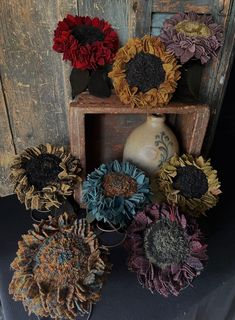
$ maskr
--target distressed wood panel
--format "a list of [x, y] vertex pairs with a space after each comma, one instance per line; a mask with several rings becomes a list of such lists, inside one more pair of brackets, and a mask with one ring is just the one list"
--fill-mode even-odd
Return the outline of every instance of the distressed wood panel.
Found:
[[68, 84], [69, 75], [68, 74], [69, 67], [62, 60], [62, 56], [52, 50], [53, 31], [57, 24], [58, 20], [62, 20], [67, 13], [76, 13], [77, 9], [77, 4], [75, 0], [63, 1], [38, 1], [22, 0], [12, 1], [2, 0], [0, 3], [0, 25], [1, 29], [0, 46], [2, 49], [0, 53], [0, 65], [4, 90], [15, 144], [17, 153], [29, 146], [36, 145], [40, 143], [50, 142], [56, 144], [68, 144], [69, 140], [66, 116], [69, 99], [68, 99], [70, 88]]
[[128, 0], [79, 0], [79, 14], [82, 15], [96, 16], [100, 18], [104, 19], [110, 22], [114, 28], [118, 33], [121, 44], [122, 46], [128, 39], [128, 23], [129, 9], [130, 1]]
[[210, 13], [214, 4], [214, 0], [186, 0], [188, 1], [182, 0], [153, 0], [152, 11], [155, 12], [164, 12], [162, 13], [168, 12], [172, 13], [181, 12], [185, 12], [194, 11], [198, 13]]
[[1, 82], [0, 83], [0, 196], [4, 196], [8, 194], [12, 193], [12, 188], [9, 181], [9, 165], [12, 159], [15, 154], [15, 150], [13, 142], [11, 130], [8, 117], [7, 108], [5, 102], [4, 95]]
[[164, 21], [172, 16], [172, 13], [154, 13], [153, 12], [152, 17], [151, 34], [157, 36], [159, 35]]
[[131, 0], [129, 4], [130, 8], [129, 9], [129, 15], [128, 32], [129, 38], [134, 37], [142, 37], [147, 34], [150, 34], [151, 25], [152, 5], [152, 0]]
[[234, 58], [235, 34], [235, 2], [231, 0], [219, 0], [214, 4], [212, 13], [218, 23], [223, 24], [225, 32], [223, 45], [216, 60], [213, 60], [212, 63], [207, 65], [203, 74], [202, 83], [200, 94], [201, 101], [208, 103], [211, 110], [211, 115], [203, 148], [203, 149], [206, 154], [209, 150], [213, 141], [219, 115], [231, 69]]

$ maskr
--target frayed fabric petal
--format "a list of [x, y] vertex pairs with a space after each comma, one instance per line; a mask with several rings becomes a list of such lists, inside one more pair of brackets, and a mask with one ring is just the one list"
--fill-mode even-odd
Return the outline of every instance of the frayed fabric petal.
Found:
[[43, 221], [25, 234], [22, 237], [18, 244], [19, 246], [16, 257], [10, 266], [15, 271], [9, 287], [9, 293], [13, 295], [14, 300], [22, 302], [29, 314], [33, 313], [39, 317], [49, 317], [56, 319], [76, 320], [78, 315], [83, 315], [89, 313], [91, 303], [95, 303], [99, 300], [103, 283], [107, 275], [110, 272], [111, 266], [107, 261], [108, 253], [107, 249], [99, 245], [98, 240], [90, 226], [84, 219], [78, 220], [74, 217], [65, 213], [59, 217], [54, 218], [50, 217], [48, 221]]
[[201, 233], [195, 221], [186, 217], [178, 211], [177, 207], [173, 207], [165, 204], [160, 205], [155, 204], [146, 207], [143, 211], [137, 213], [127, 231], [127, 238], [124, 244], [129, 253], [128, 262], [128, 267], [130, 271], [137, 273], [137, 279], [143, 287], [148, 289], [153, 293], [157, 292], [167, 297], [171, 294], [176, 296], [185, 288], [191, 284], [194, 278], [200, 274], [204, 267], [207, 256], [206, 251], [207, 245], [203, 243]]
[[177, 61], [173, 54], [166, 52], [164, 44], [162, 43], [160, 39], [153, 36], [145, 36], [141, 39], [137, 38], [130, 39], [124, 47], [120, 48], [116, 55], [112, 70], [109, 74], [109, 76], [112, 80], [116, 93], [124, 104], [129, 104], [133, 107], [145, 108], [148, 107], [162, 107], [168, 104], [177, 86], [177, 82], [180, 78], [180, 65], [177, 64]]
[[75, 68], [84, 70], [85, 69], [96, 69], [112, 63], [119, 45], [118, 35], [107, 21], [101, 20], [97, 17], [93, 18], [86, 16], [78, 16], [66, 15], [68, 16], [62, 20], [64, 21], [59, 21], [58, 25], [54, 33], [54, 40], [53, 49], [57, 52], [63, 54], [63, 59], [71, 61], [71, 65]]
[[36, 147], [28, 148], [16, 157], [11, 166], [11, 179], [14, 185], [14, 191], [17, 195], [20, 202], [25, 204], [26, 209], [39, 210], [45, 211], [54, 208], [58, 208], [66, 197], [72, 195], [75, 186], [81, 179], [80, 175], [81, 171], [80, 161], [76, 159], [69, 153], [65, 151], [63, 147], [56, 147], [49, 144], [44, 145], [40, 145]]
[[209, 209], [215, 206], [219, 199], [219, 194], [221, 194], [220, 183], [217, 175], [217, 171], [213, 169], [209, 160], [206, 161], [202, 156], [196, 157], [184, 154], [181, 157], [177, 155], [173, 157], [166, 163], [161, 168], [158, 179], [159, 187], [168, 203], [179, 206], [185, 214], [190, 214], [193, 216], [198, 217]]
[[88, 213], [92, 215], [97, 221], [109, 222], [116, 226], [125, 226], [133, 217], [136, 213], [136, 210], [142, 206], [147, 202], [149, 202], [150, 189], [149, 182], [149, 178], [145, 176], [144, 172], [128, 162], [123, 162], [121, 163], [116, 160], [108, 164], [103, 164], [97, 169], [87, 176], [87, 180], [83, 184], [83, 200], [87, 207]]
[[195, 59], [200, 60], [202, 64], [206, 63], [212, 58], [217, 56], [217, 53], [223, 42], [223, 28], [214, 22], [211, 16], [205, 16], [199, 15], [193, 12], [188, 13], [178, 13], [174, 15], [169, 19], [164, 22], [160, 37], [162, 41], [165, 45], [167, 50], [172, 53], [178, 58], [179, 58], [182, 65], [191, 59]]

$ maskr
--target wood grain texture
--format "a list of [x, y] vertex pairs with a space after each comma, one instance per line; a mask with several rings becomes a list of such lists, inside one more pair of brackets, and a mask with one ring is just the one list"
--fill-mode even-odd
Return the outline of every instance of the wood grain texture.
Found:
[[118, 33], [121, 45], [123, 45], [128, 39], [128, 25], [129, 7], [130, 1], [128, 0], [79, 0], [78, 2], [79, 10], [79, 14], [82, 15], [96, 16], [102, 19], [109, 21], [113, 27]]
[[211, 13], [214, 2], [213, 0], [186, 0], [188, 1], [182, 0], [153, 0], [152, 9], [153, 12], [161, 12], [165, 13], [167, 12], [171, 13], [184, 12], [188, 12], [193, 11], [199, 13]]
[[4, 196], [9, 194], [13, 192], [12, 187], [10, 184], [9, 177], [9, 166], [11, 161], [15, 154], [15, 149], [13, 141], [12, 134], [8, 117], [7, 108], [5, 102], [4, 95], [1, 82], [0, 83], [0, 196]]
[[142, 37], [147, 34], [150, 34], [152, 13], [152, 0], [131, 0], [129, 3], [129, 15], [128, 32], [129, 38], [134, 37]]
[[64, 145], [68, 144], [68, 131], [66, 118], [70, 87], [68, 83], [70, 66], [66, 67], [61, 55], [52, 50], [53, 38], [53, 32], [57, 24], [58, 20], [62, 20], [67, 13], [76, 13], [76, 0], [62, 1], [31, 1], [27, 0], [11, 1], [2, 0], [0, 3], [1, 27], [0, 46], [2, 49], [0, 53], [0, 65], [4, 90], [15, 144], [17, 153], [29, 146], [37, 145], [41, 143], [50, 142], [57, 145], [63, 144]]
[[172, 15], [172, 13], [153, 13], [152, 16], [151, 33], [153, 35], [158, 36], [160, 33], [162, 27], [165, 20], [170, 18]]
[[214, 4], [212, 13], [216, 21], [224, 26], [225, 33], [224, 36], [224, 42], [222, 47], [219, 52], [218, 57], [212, 61], [207, 65], [203, 74], [202, 83], [200, 94], [201, 101], [206, 102], [210, 107], [211, 111], [211, 115], [203, 147], [204, 153], [208, 153], [212, 144], [224, 96], [234, 58], [235, 36], [235, 3], [231, 0], [219, 0]]
[[[103, 114], [107, 113], [130, 114], [128, 113], [135, 114], [146, 114], [146, 109], [137, 108], [133, 108], [129, 105], [124, 105], [117, 96], [113, 94], [108, 98], [100, 98], [92, 96], [87, 92], [83, 92], [80, 96], [77, 101], [70, 102], [70, 113], [73, 107], [77, 110], [82, 110], [87, 114], [91, 113]], [[167, 106], [163, 107], [158, 107], [149, 109], [148, 111], [153, 113], [180, 114], [185, 114], [197, 112], [204, 112], [204, 110], [208, 108], [206, 104], [201, 104], [170, 102]]]

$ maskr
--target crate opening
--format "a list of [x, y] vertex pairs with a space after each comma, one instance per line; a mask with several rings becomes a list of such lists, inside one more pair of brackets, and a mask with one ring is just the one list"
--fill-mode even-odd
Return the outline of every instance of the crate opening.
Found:
[[[102, 164], [116, 159], [120, 161], [122, 160], [123, 150], [125, 142], [130, 132], [146, 120], [146, 114], [85, 114], [85, 141], [86, 173], [89, 173]], [[180, 134], [175, 129], [173, 124], [180, 115], [168, 115], [166, 123], [173, 130], [181, 146]]]

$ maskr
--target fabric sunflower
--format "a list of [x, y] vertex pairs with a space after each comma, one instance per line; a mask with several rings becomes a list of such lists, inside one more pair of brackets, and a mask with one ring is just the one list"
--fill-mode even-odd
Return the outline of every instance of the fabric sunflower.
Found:
[[14, 271], [13, 277], [9, 287], [9, 293], [13, 295], [14, 300], [21, 301], [30, 314], [33, 313], [40, 317], [50, 317], [57, 320], [64, 319], [75, 320], [80, 313], [82, 315], [88, 313], [91, 303], [96, 303], [100, 298], [101, 289], [105, 278], [110, 269], [110, 265], [107, 261], [107, 249], [99, 245], [98, 241], [90, 226], [84, 219], [78, 220], [74, 217], [66, 213], [56, 218], [49, 217], [49, 220], [43, 221], [38, 225], [35, 224], [33, 229], [24, 234], [18, 244], [19, 246], [16, 257], [11, 265]]
[[223, 28], [214, 22], [211, 16], [206, 15], [202, 16], [197, 14], [194, 11], [189, 13], [178, 13], [164, 22], [160, 37], [165, 44], [167, 50], [179, 58], [182, 65], [191, 59], [199, 59], [203, 65], [208, 62], [211, 58], [216, 56], [218, 49], [222, 46], [223, 38]]
[[187, 219], [184, 215], [179, 213], [178, 208], [164, 204], [162, 205], [154, 204], [146, 207], [142, 212], [137, 213], [127, 231], [127, 238], [125, 242], [125, 248], [129, 251], [128, 264], [129, 270], [137, 273], [137, 277], [141, 285], [149, 290], [153, 293], [156, 291], [166, 297], [170, 294], [177, 296], [181, 290], [190, 285], [194, 278], [200, 274], [204, 267], [203, 264], [207, 259], [206, 250], [207, 246], [202, 241], [201, 233], [195, 221], [191, 219]]
[[87, 176], [87, 180], [83, 184], [83, 200], [87, 207], [88, 215], [99, 221], [107, 222], [119, 227], [119, 226], [124, 227], [133, 217], [136, 213], [136, 210], [149, 200], [150, 189], [149, 182], [149, 178], [145, 176], [144, 172], [128, 162], [124, 162], [120, 163], [116, 160], [108, 164], [103, 164]]
[[116, 52], [118, 49], [119, 43], [118, 36], [109, 23], [96, 17], [94, 19], [87, 16], [78, 16], [66, 15], [68, 16], [62, 20], [64, 21], [59, 21], [58, 25], [54, 33], [54, 42], [53, 49], [58, 52], [63, 54], [63, 59], [71, 61], [72, 67], [80, 69], [96, 69], [97, 67], [112, 63]]
[[161, 167], [159, 175], [159, 187], [165, 196], [168, 202], [179, 206], [185, 213], [189, 213], [197, 218], [201, 214], [205, 214], [205, 211], [215, 206], [218, 200], [218, 196], [221, 192], [220, 187], [220, 183], [217, 176], [217, 171], [212, 168], [209, 160], [206, 161], [202, 156], [193, 158], [195, 157], [185, 154], [181, 156], [174, 156], [166, 163]]
[[46, 211], [56, 207], [59, 207], [66, 196], [72, 195], [75, 184], [82, 180], [79, 176], [81, 169], [79, 160], [76, 160], [70, 153], [66, 152], [63, 147], [59, 148], [48, 144], [44, 145], [40, 145], [36, 147], [28, 148], [15, 158], [11, 166], [11, 178], [14, 184], [14, 191], [17, 195], [20, 202], [25, 204], [26, 209]]
[[115, 90], [121, 101], [125, 104], [130, 104], [134, 107], [161, 107], [167, 105], [171, 98], [177, 86], [177, 81], [180, 77], [179, 66], [174, 56], [166, 51], [164, 46], [160, 39], [152, 36], [145, 36], [141, 39], [135, 38], [129, 40], [126, 45], [119, 50], [116, 56], [113, 66], [113, 70], [109, 73], [109, 77], [112, 79]]

